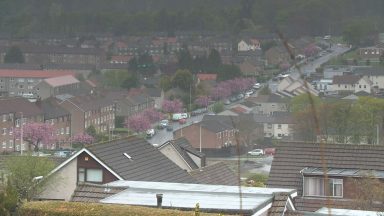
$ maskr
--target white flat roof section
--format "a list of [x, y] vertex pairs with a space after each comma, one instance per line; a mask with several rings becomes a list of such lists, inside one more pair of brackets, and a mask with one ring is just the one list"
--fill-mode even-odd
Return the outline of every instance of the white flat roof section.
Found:
[[[198, 184], [174, 183], [153, 182], [131, 181], [117, 181], [104, 185], [107, 187], [127, 187], [127, 189], [121, 192], [99, 201], [102, 203], [117, 204], [124, 204], [156, 207], [157, 203], [156, 194], [163, 194], [162, 207], [167, 208], [193, 209], [198, 202], [200, 206], [200, 209], [221, 211], [227, 211], [240, 212], [240, 204], [239, 187], [235, 186], [212, 185]], [[266, 188], [242, 187], [242, 203], [241, 210], [253, 213], [261, 210], [264, 211], [271, 207], [266, 208], [273, 200], [274, 193], [279, 192], [284, 192], [293, 194], [297, 191], [292, 189]]]
[[[348, 209], [341, 209], [331, 208], [331, 214], [337, 216], [376, 216], [380, 215], [378, 212], [372, 211], [354, 210]], [[328, 215], [329, 211], [328, 212], [328, 208], [324, 207], [316, 211], [316, 213], [320, 213]]]

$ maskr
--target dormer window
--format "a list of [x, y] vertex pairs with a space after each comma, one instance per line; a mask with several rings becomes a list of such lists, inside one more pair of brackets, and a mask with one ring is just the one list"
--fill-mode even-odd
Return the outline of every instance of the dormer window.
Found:
[[[342, 198], [343, 196], [343, 179], [329, 178], [328, 178], [326, 182], [323, 177], [304, 177], [304, 181], [303, 194], [304, 196], [325, 197], [337, 197]], [[326, 183], [328, 187], [326, 189]]]

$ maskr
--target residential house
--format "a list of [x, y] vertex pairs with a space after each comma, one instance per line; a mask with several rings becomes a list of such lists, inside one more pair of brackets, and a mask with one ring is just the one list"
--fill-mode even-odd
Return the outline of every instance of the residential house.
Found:
[[238, 116], [242, 114], [247, 114], [251, 112], [252, 110], [252, 108], [250, 108], [242, 104], [237, 104], [230, 107], [230, 108], [224, 111], [217, 114], [217, 115], [230, 116]]
[[366, 77], [358, 75], [343, 75], [341, 76], [334, 76], [333, 79], [332, 87], [332, 91], [338, 92], [339, 94], [342, 93], [352, 92], [354, 93], [362, 91], [369, 93], [371, 93], [373, 85], [373, 83]]
[[[212, 213], [234, 215], [257, 215], [268, 216], [283, 215], [287, 212], [296, 210], [292, 204], [292, 200], [296, 195], [296, 190], [289, 189], [275, 188], [246, 187], [222, 185], [196, 184], [184, 183], [155, 182], [139, 181], [116, 181], [108, 184], [100, 186], [90, 185], [82, 185], [77, 188], [73, 196], [72, 201], [90, 202], [96, 202], [106, 204], [114, 204], [136, 206], [157, 207], [161, 206], [162, 208], [192, 211], [196, 210], [196, 203], [199, 203], [199, 211]], [[239, 190], [241, 190], [243, 195], [241, 197], [242, 205], [239, 205]], [[286, 194], [284, 200], [281, 194]], [[273, 211], [273, 215], [268, 213]], [[133, 200], [129, 197], [135, 197]]]
[[0, 98], [0, 128], [1, 132], [0, 137], [0, 152], [10, 152], [23, 150], [27, 150], [28, 147], [25, 141], [22, 144], [20, 137], [15, 137], [14, 128], [18, 129], [28, 122], [44, 122], [44, 114], [42, 110], [34, 103], [29, 102], [26, 98], [14, 97], [12, 98]]
[[36, 95], [36, 91], [35, 86], [39, 83], [44, 79], [68, 75], [74, 75], [76, 74], [72, 71], [46, 70], [14, 70], [0, 69], [0, 96], [21, 96], [25, 94], [31, 94]]
[[384, 90], [384, 69], [381, 67], [357, 67], [353, 69], [354, 74], [362, 76], [367, 79], [371, 81], [372, 85], [372, 87], [376, 90]]
[[225, 162], [221, 161], [222, 162], [219, 162], [202, 167], [200, 169], [196, 169], [189, 172], [190, 175], [200, 184], [221, 185], [230, 185], [234, 186], [239, 184], [238, 177], [237, 173], [236, 173], [230, 168], [228, 166]]
[[161, 109], [162, 105], [165, 95], [165, 94], [163, 90], [159, 88], [145, 88], [144, 90], [145, 94], [152, 98], [154, 101], [154, 108], [157, 109]]
[[264, 137], [269, 138], [277, 139], [281, 139], [285, 138], [286, 139], [293, 136], [294, 130], [294, 126], [295, 122], [291, 112], [280, 112], [276, 111], [269, 115], [265, 115], [255, 114], [253, 118], [254, 118], [254, 121], [258, 123], [263, 124], [264, 132]]
[[192, 147], [188, 140], [183, 137], [175, 140], [171, 140], [166, 142], [158, 147], [158, 150], [182, 169], [189, 172], [193, 170], [200, 169], [206, 165], [206, 158], [204, 153], [198, 151]]
[[54, 169], [50, 174], [54, 178], [60, 179], [54, 184], [54, 188], [48, 188], [40, 195], [40, 199], [70, 200], [75, 190], [76, 186], [84, 183], [103, 184], [107, 184], [119, 180], [158, 182], [195, 183], [195, 180], [186, 172], [180, 168], [145, 140], [137, 137], [131, 137], [93, 145], [87, 147], [80, 150]]
[[129, 62], [133, 57], [134, 56], [128, 55], [113, 55], [115, 56], [111, 56], [110, 63], [113, 64], [128, 64]]
[[374, 62], [379, 62], [383, 55], [384, 57], [384, 46], [383, 44], [379, 44], [375, 46], [359, 48], [357, 51], [358, 56], [363, 60], [368, 60]]
[[128, 117], [139, 114], [140, 113], [147, 109], [154, 108], [155, 108], [155, 100], [151, 97], [143, 92], [143, 90], [139, 89], [134, 89], [129, 92], [123, 91], [118, 91], [110, 92], [106, 94], [108, 98], [114, 101], [116, 108], [116, 116]]
[[34, 90], [37, 94], [40, 99], [42, 100], [46, 99], [50, 97], [55, 97], [56, 95], [69, 94], [75, 94], [79, 92], [80, 90], [80, 81], [75, 78], [75, 77], [71, 75], [67, 75], [65, 76], [61, 76], [57, 77], [49, 78], [43, 80], [35, 86]]
[[199, 73], [196, 75], [197, 79], [196, 85], [197, 84], [198, 84], [202, 82], [216, 82], [217, 78], [217, 74], [209, 73]]
[[333, 79], [334, 76], [338, 76], [350, 74], [352, 73], [352, 69], [350, 66], [346, 66], [342, 65], [341, 66], [337, 65], [333, 65], [329, 66], [325, 66], [323, 70], [323, 78], [326, 79]]
[[321, 79], [316, 82], [315, 83], [315, 89], [320, 92], [327, 94], [328, 92], [332, 90], [332, 86], [333, 80], [331, 79]]
[[[360, 197], [365, 188], [361, 188], [358, 183], [366, 177], [378, 180], [381, 185], [384, 172], [384, 157], [382, 156], [384, 151], [384, 146], [376, 145], [327, 144], [309, 143], [302, 142], [298, 143], [288, 143], [279, 143], [276, 148], [276, 153], [273, 160], [267, 184], [268, 188], [292, 188], [297, 189], [298, 195], [294, 200], [294, 204], [298, 210], [305, 211], [315, 211], [323, 207], [350, 209], [357, 209], [361, 208], [361, 200], [366, 197]], [[375, 209], [375, 207], [382, 207], [382, 203], [375, 203], [379, 200], [369, 200], [370, 206], [365, 206], [366, 210]], [[324, 190], [328, 187], [328, 191]]]
[[66, 110], [71, 113], [71, 126], [72, 136], [80, 133], [84, 133], [88, 127], [92, 125], [95, 128], [97, 132], [105, 133], [109, 133], [114, 128], [115, 110], [115, 102], [111, 98], [107, 97], [98, 93], [94, 93], [89, 95], [84, 95], [74, 96], [66, 94], [67, 95], [60, 95], [56, 96], [57, 103]]
[[[42, 45], [22, 44], [18, 44], [24, 56], [25, 63], [30, 64], [36, 64], [40, 65], [51, 64], [84, 64], [97, 65], [106, 61], [106, 55], [104, 50], [96, 48], [88, 48], [66, 47], [62, 46]], [[6, 51], [9, 47], [0, 47], [0, 61], [3, 61]]]
[[276, 94], [287, 97], [292, 97], [305, 93], [309, 92], [314, 95], [318, 96], [318, 91], [314, 89], [314, 88], [311, 84], [304, 80], [298, 77], [295, 78], [291, 76], [286, 76], [278, 85]]
[[207, 154], [224, 151], [225, 152], [230, 150], [231, 146], [235, 146], [236, 141], [235, 134], [237, 131], [232, 122], [232, 117], [228, 116], [210, 115], [205, 115], [201, 121], [187, 126], [174, 131], [174, 138], [177, 139], [183, 137], [195, 148], [202, 152]]
[[274, 94], [269, 94], [271, 95], [259, 95], [256, 97], [250, 97], [245, 100], [251, 103], [253, 108], [252, 113], [259, 114], [271, 114], [274, 112], [278, 111], [287, 112], [289, 107], [289, 100], [278, 95]]
[[245, 40], [241, 40], [238, 44], [238, 49], [236, 49], [240, 52], [245, 51], [251, 51], [260, 50], [261, 48], [261, 46], [259, 40], [255, 39], [250, 39], [246, 41]]
[[58, 105], [54, 99], [47, 99], [49, 100], [39, 101], [36, 104], [40, 107], [43, 112], [44, 116], [44, 122], [49, 124], [53, 126], [55, 130], [56, 136], [56, 146], [51, 146], [56, 149], [61, 149], [70, 148], [70, 139], [72, 134], [71, 129], [71, 113], [66, 110]]

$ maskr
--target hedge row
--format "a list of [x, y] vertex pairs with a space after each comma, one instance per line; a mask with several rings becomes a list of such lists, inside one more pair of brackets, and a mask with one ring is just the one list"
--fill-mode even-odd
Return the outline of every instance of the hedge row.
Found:
[[[19, 215], [22, 216], [106, 216], [110, 215], [115, 216], [154, 216], [152, 215], [161, 216], [192, 216], [196, 214], [192, 211], [184, 211], [154, 208], [123, 205], [98, 204], [94, 203], [61, 202], [52, 201], [46, 201], [42, 202], [30, 202], [23, 205], [19, 210]], [[219, 214], [200, 213], [200, 215], [205, 216], [218, 216]]]

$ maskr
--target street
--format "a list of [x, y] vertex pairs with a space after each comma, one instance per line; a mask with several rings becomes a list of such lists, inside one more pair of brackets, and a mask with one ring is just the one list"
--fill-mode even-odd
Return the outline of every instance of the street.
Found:
[[[300, 65], [300, 69], [302, 74], [308, 76], [316, 71], [316, 68], [318, 68], [323, 64], [327, 62], [332, 58], [342, 54], [346, 52], [351, 49], [348, 47], [335, 45], [331, 48], [332, 52], [318, 58], [317, 58], [310, 62], [304, 63]], [[299, 78], [300, 74], [298, 70], [293, 66], [285, 73], [290, 74], [291, 77], [295, 79]], [[271, 92], [276, 92], [279, 81], [273, 81], [272, 79], [268, 81], [269, 89], [270, 87]]]

